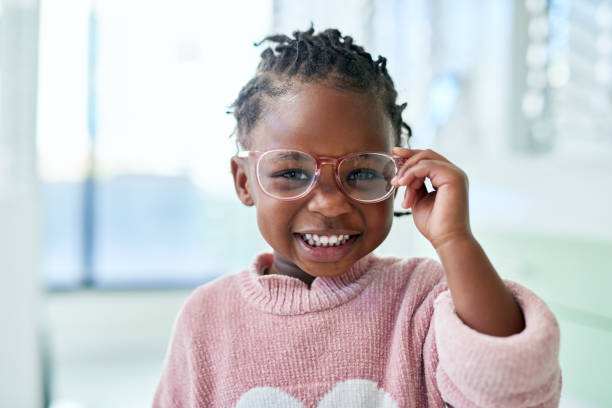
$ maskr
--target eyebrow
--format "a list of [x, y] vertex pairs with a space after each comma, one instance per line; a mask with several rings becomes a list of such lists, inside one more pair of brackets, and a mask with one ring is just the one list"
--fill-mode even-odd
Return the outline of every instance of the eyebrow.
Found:
[[357, 156], [356, 157], [360, 160], [366, 160], [377, 157], [379, 155], [368, 153], [362, 153]]
[[278, 159], [285, 160], [296, 160], [296, 161], [303, 158], [303, 154], [298, 152], [292, 151], [282, 151], [284, 152], [279, 152], [276, 158]]

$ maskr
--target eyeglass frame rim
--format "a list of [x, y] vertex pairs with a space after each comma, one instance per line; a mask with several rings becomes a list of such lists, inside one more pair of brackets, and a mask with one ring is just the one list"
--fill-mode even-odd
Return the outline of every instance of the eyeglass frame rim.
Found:
[[[332, 164], [334, 169], [335, 181], [340, 191], [350, 200], [360, 203], [371, 204], [381, 202], [389, 198], [397, 188], [394, 186], [381, 198], [374, 200], [360, 200], [350, 196], [344, 188], [340, 179], [339, 170], [340, 163], [350, 157], [363, 154], [375, 154], [385, 156], [391, 159], [395, 165], [396, 175], [400, 167], [408, 158], [379, 151], [370, 151], [352, 152], [342, 156], [321, 156], [302, 151], [298, 149], [284, 148], [273, 148], [265, 150], [242, 150], [236, 153], [235, 157], [242, 158], [250, 158], [253, 154], [256, 160], [255, 173], [259, 186], [264, 193], [272, 198], [284, 201], [291, 201], [298, 200], [306, 196], [313, 190], [319, 179], [322, 164]], [[274, 196], [263, 188], [260, 178], [259, 172], [260, 158], [262, 155], [276, 151], [291, 151], [301, 153], [311, 157], [315, 160], [316, 166], [315, 175], [309, 187], [302, 193], [296, 197], [286, 198]]]

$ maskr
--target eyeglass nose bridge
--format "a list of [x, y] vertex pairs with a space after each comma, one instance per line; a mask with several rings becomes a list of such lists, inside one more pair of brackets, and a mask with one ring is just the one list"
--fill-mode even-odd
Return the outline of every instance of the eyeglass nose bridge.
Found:
[[319, 156], [316, 160], [317, 164], [317, 168], [319, 171], [321, 167], [325, 164], [330, 164], [334, 167], [334, 171], [337, 167], [339, 163], [343, 158], [332, 157], [328, 156]]
[[319, 183], [321, 170], [323, 165], [327, 164], [332, 165], [333, 172], [333, 176], [337, 189], [342, 193], [344, 193], [344, 189], [342, 188], [340, 179], [339, 178], [339, 172], [338, 167], [343, 158], [332, 157], [328, 156], [319, 156], [315, 159], [316, 161], [316, 168], [315, 177], [310, 187], [309, 191], [313, 190]]

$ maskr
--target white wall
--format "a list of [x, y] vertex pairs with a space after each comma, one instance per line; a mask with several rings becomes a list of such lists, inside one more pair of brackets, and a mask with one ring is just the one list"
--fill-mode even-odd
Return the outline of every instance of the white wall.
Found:
[[40, 290], [38, 278], [38, 195], [35, 166], [35, 128], [37, 59], [38, 5], [37, 0], [0, 0], [0, 326], [2, 331], [0, 337], [0, 405], [10, 407], [39, 407], [43, 404], [40, 356], [38, 344], [38, 317]]

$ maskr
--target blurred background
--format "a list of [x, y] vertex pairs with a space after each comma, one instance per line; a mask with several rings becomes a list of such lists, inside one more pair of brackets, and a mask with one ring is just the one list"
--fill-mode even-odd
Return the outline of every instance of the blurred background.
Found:
[[[150, 406], [176, 313], [195, 286], [246, 267], [255, 254], [268, 248], [257, 232], [253, 208], [243, 207], [235, 197], [228, 162], [234, 151], [233, 118], [225, 112], [253, 72], [263, 49], [252, 45], [267, 34], [308, 28], [313, 21], [316, 31], [336, 26], [375, 56], [385, 55], [401, 101], [409, 102], [404, 118], [415, 129], [411, 147], [437, 149], [469, 174], [472, 229], [502, 276], [528, 286], [549, 304], [561, 324], [562, 407], [612, 407], [612, 300], [604, 291], [612, 287], [612, 0], [358, 0], [294, 2], [288, 0], [228, 1], [61, 0], [0, 0], [0, 355], [0, 407], [94, 408]], [[398, 218], [378, 254], [437, 257], [428, 242], [420, 236], [409, 217]]]

